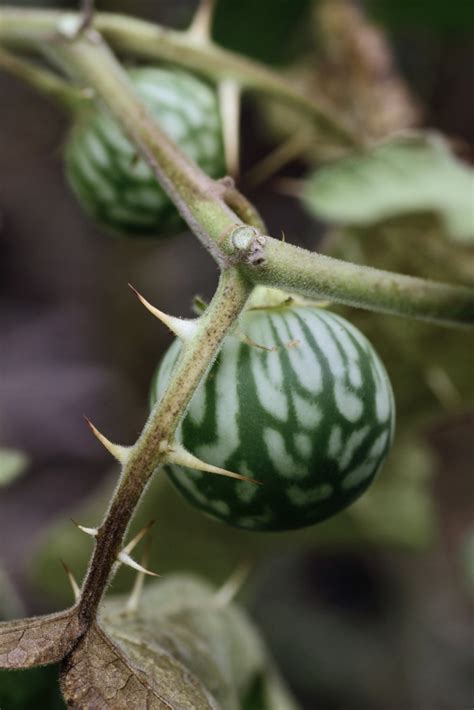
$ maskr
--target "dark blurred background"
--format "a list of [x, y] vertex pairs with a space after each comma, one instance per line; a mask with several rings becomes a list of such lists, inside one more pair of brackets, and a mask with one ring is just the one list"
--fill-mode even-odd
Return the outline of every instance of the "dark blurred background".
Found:
[[[163, 311], [190, 317], [193, 296], [211, 297], [218, 276], [214, 264], [189, 232], [155, 242], [115, 239], [96, 228], [81, 210], [64, 181], [60, 151], [70, 126], [62, 112], [14, 78], [0, 72], [0, 446], [25, 453], [29, 463], [22, 476], [0, 491], [0, 560], [3, 592], [0, 615], [28, 614], [60, 608], [71, 599], [59, 558], [63, 558], [80, 577], [90, 548], [68, 521], [72, 517], [86, 524], [98, 524], [114, 482], [115, 470], [81, 418], [84, 413], [112, 440], [131, 445], [146, 418], [149, 380], [171, 337], [138, 303], [126, 286], [129, 281]], [[139, 518], [157, 517], [152, 567], [164, 575], [180, 568], [196, 571], [219, 583], [251, 549], [255, 557], [255, 568], [242, 595], [303, 709], [317, 710], [467, 710], [473, 706], [472, 612], [474, 533], [472, 518], [472, 414], [469, 385], [455, 373], [472, 371], [472, 339], [430, 326], [409, 326], [399, 319], [386, 317], [405, 343], [434, 343], [447, 348], [455, 394], [444, 398], [426, 383], [417, 398], [397, 389], [398, 350], [386, 362], [400, 400], [400, 437], [390, 463], [386, 484], [380, 479], [370, 501], [310, 531], [257, 537], [204, 520], [181, 501], [164, 479], [153, 483]], [[473, 66], [474, 4], [469, 0], [422, 0], [406, 3], [395, 0], [367, 0], [362, 7], [389, 37], [406, 91], [415, 97], [417, 122], [446, 133], [464, 160], [472, 161], [474, 142]], [[310, 73], [318, 51], [314, 1], [307, 0], [219, 0], [214, 37], [223, 45], [293, 73], [301, 65]], [[281, 193], [275, 176], [246, 194], [259, 206], [273, 234], [284, 230], [288, 240], [316, 250], [327, 233], [293, 198]], [[245, 96], [242, 120], [242, 175], [270, 151], [280, 138], [274, 115], [266, 116], [262, 101]], [[99, 9], [126, 12], [179, 28], [187, 27], [195, 4], [192, 0], [98, 2]], [[44, 707], [54, 707], [51, 670], [32, 671]], [[374, 338], [383, 333], [382, 317], [353, 314]], [[279, 176], [302, 177], [309, 165], [301, 158], [284, 167]], [[3, 674], [0, 678], [0, 707], [39, 707], [27, 694], [2, 705]], [[116, 591], [131, 586], [126, 573], [113, 584]], [[75, 7], [75, 3], [55, 3], [59, 7]]]

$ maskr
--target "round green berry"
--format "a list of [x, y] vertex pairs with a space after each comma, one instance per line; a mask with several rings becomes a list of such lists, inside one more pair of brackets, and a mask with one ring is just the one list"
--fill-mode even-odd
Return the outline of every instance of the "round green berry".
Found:
[[[67, 178], [82, 207], [98, 222], [116, 232], [132, 235], [157, 236], [177, 231], [182, 223], [172, 202], [157, 182], [150, 168], [141, 157], [110, 114], [101, 109], [93, 109], [82, 117], [74, 127], [65, 146], [65, 166]], [[170, 138], [211, 177], [221, 177], [225, 172], [221, 124], [216, 94], [212, 87], [194, 76], [179, 70], [151, 67], [142, 67], [130, 71], [129, 76], [137, 92]]]
[[[383, 462], [390, 448], [394, 427], [394, 400], [387, 373], [372, 346], [360, 332], [343, 318], [316, 306], [296, 305], [291, 301], [278, 307], [250, 309], [241, 316], [238, 332], [227, 336], [217, 360], [195, 393], [176, 437], [188, 451], [206, 462], [257, 479], [260, 485], [173, 466], [167, 468], [172, 481], [188, 500], [203, 511], [232, 525], [251, 530], [284, 530], [304, 527], [322, 520], [347, 507], [367, 489]], [[151, 398], [153, 403], [161, 397], [180, 353], [181, 344], [175, 341], [164, 357], [153, 380]]]

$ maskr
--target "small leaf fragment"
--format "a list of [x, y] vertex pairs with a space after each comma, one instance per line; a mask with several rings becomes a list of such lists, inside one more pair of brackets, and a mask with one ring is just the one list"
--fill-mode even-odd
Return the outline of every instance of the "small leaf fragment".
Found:
[[77, 613], [77, 609], [74, 607], [65, 611], [48, 615], [1, 623], [0, 628], [0, 668], [17, 669], [29, 668], [38, 665], [60, 662], [70, 650], [83, 631]]

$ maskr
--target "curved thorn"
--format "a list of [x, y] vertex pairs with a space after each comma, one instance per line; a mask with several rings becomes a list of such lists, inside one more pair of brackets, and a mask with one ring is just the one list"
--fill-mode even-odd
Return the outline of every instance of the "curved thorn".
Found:
[[252, 478], [236, 473], [227, 470], [207, 463], [199, 459], [175, 442], [168, 450], [164, 463], [182, 466], [205, 472], [221, 475], [236, 479], [261, 485], [260, 482]]
[[118, 445], [113, 443], [104, 436], [92, 423], [85, 415], [83, 415], [86, 422], [94, 435], [98, 440], [112, 455], [117, 461], [123, 465], [125, 464], [129, 453], [129, 447]]
[[[125, 612], [132, 613], [137, 611], [143, 590], [145, 575], [144, 571], [139, 571], [136, 576], [131, 592], [125, 606]], [[145, 544], [146, 545], [141, 560], [141, 564], [145, 569], [148, 565], [151, 539], [152, 538], [148, 537]]]
[[148, 532], [155, 523], [155, 520], [151, 520], [148, 524], [143, 527], [132, 539], [123, 549], [124, 554], [129, 554], [143, 538]]
[[117, 558], [119, 562], [128, 566], [136, 570], [141, 573], [151, 576], [155, 577], [159, 577], [158, 574], [146, 569], [142, 565], [137, 562], [127, 553], [124, 550], [119, 553]]
[[200, 0], [199, 4], [193, 18], [190, 26], [187, 31], [188, 36], [196, 41], [204, 44], [212, 42], [211, 41], [212, 26], [215, 8], [216, 0]]
[[99, 531], [98, 528], [94, 527], [89, 527], [83, 526], [75, 521], [75, 520], [71, 518], [72, 523], [80, 530], [85, 533], [93, 537], [97, 537]]
[[197, 319], [184, 319], [168, 315], [152, 305], [129, 283], [128, 285], [148, 311], [163, 323], [179, 338], [184, 341], [189, 340], [195, 333], [197, 326]]
[[77, 602], [80, 597], [80, 588], [71, 570], [63, 560], [60, 560], [61, 563], [68, 578], [71, 587], [73, 592], [75, 602]]

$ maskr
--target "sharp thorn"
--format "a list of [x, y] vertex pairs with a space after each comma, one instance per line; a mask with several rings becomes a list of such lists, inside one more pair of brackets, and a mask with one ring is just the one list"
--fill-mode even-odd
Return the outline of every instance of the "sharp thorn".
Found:
[[251, 569], [251, 565], [250, 561], [245, 561], [238, 565], [236, 568], [225, 582], [216, 592], [213, 600], [215, 605], [221, 607], [227, 606], [236, 597], [246, 580]]
[[165, 325], [179, 338], [184, 341], [188, 340], [195, 334], [198, 319], [184, 319], [168, 315], [155, 307], [150, 303], [130, 284], [128, 284], [139, 300], [149, 312], [157, 318]]
[[239, 174], [240, 142], [240, 120], [241, 90], [239, 84], [235, 81], [231, 79], [223, 79], [218, 86], [218, 95], [222, 126], [225, 158], [227, 171], [231, 176], [235, 177]]
[[118, 561], [136, 570], [141, 573], [151, 576], [155, 577], [159, 577], [159, 575], [145, 568], [140, 564], [133, 559], [130, 555], [123, 550], [118, 555]]
[[132, 539], [123, 549], [123, 553], [127, 554], [131, 553], [136, 546], [143, 538], [147, 534], [151, 528], [155, 524], [155, 520], [151, 520], [148, 524], [143, 527]]
[[93, 537], [97, 537], [99, 531], [98, 528], [93, 527], [89, 527], [83, 526], [75, 521], [75, 520], [71, 518], [72, 523], [80, 530], [88, 535], [92, 536]]
[[73, 592], [75, 602], [79, 601], [80, 595], [80, 588], [74, 576], [69, 568], [63, 560], [60, 560], [68, 579]]
[[84, 414], [85, 420], [94, 435], [98, 440], [112, 455], [117, 461], [123, 465], [125, 464], [129, 454], [130, 448], [115, 444], [108, 440], [92, 423]]
[[207, 472], [261, 485], [259, 481], [237, 473], [232, 472], [227, 470], [207, 463], [199, 459], [175, 442], [168, 450], [164, 462], [165, 464], [169, 464], [182, 466], [205, 472]]
[[215, 8], [216, 0], [200, 0], [197, 10], [196, 10], [190, 26], [187, 31], [188, 36], [197, 42], [204, 44], [211, 42], [211, 37], [213, 20]]
[[[145, 573], [140, 570], [137, 574], [131, 591], [125, 607], [125, 612], [130, 613], [136, 612], [139, 606], [140, 600], [142, 595], [145, 577]], [[146, 541], [146, 545], [141, 560], [141, 565], [146, 569], [148, 565], [151, 539], [149, 536]]]

